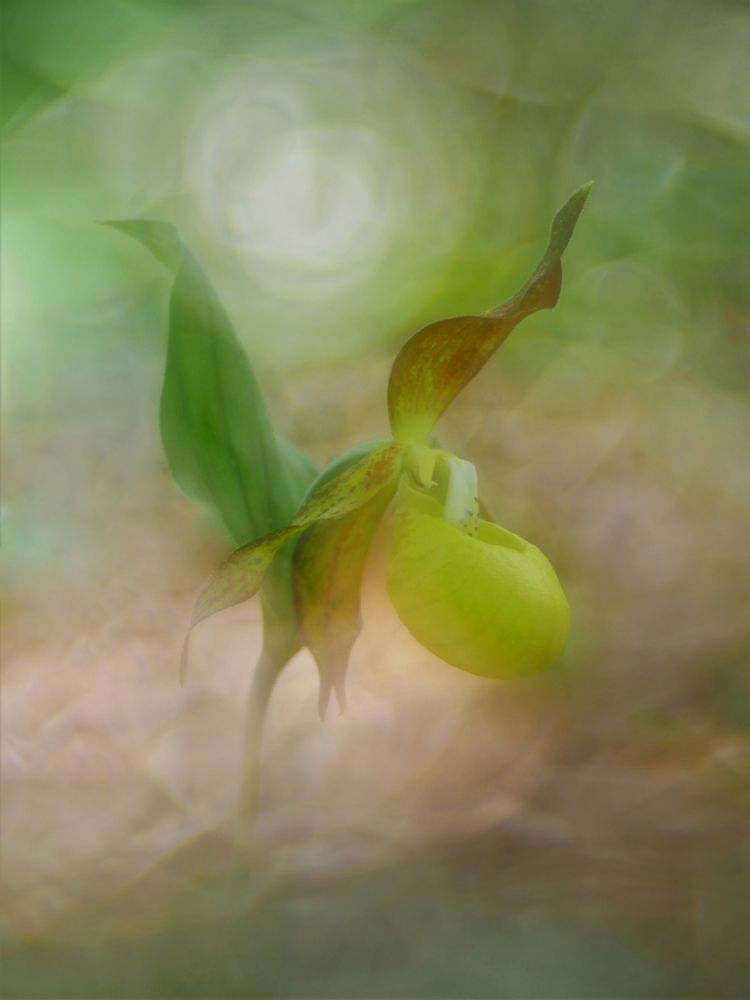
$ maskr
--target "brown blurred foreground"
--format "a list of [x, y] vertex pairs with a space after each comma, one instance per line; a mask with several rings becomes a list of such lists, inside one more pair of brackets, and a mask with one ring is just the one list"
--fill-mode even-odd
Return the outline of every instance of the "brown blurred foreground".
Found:
[[[259, 639], [258, 609], [252, 602], [200, 627], [186, 688], [177, 685], [176, 656], [193, 594], [225, 547], [170, 483], [147, 415], [123, 400], [92, 427], [73, 417], [26, 432], [11, 456], [18, 495], [30, 495], [51, 522], [60, 503], [77, 529], [43, 565], [14, 564], [5, 617], [3, 846], [6, 996], [47, 998], [184, 997], [744, 997], [750, 978], [750, 725], [747, 663], [750, 494], [741, 459], [742, 427], [729, 397], [708, 403], [687, 383], [664, 384], [657, 400], [603, 393], [580, 411], [566, 405], [551, 373], [524, 396], [491, 368], [454, 410], [445, 443], [478, 463], [488, 504], [499, 521], [539, 543], [558, 567], [572, 600], [575, 627], [564, 662], [530, 684], [502, 685], [462, 675], [424, 653], [403, 630], [383, 595], [383, 541], [371, 560], [365, 603], [366, 629], [353, 655], [346, 715], [317, 720], [315, 668], [305, 652], [289, 666], [274, 697], [267, 735], [264, 797], [256, 850], [239, 857], [232, 852], [233, 813], [239, 786], [244, 700]], [[332, 428], [358, 425], [361, 437], [383, 434], [381, 403], [386, 369], [300, 378], [296, 424], [317, 429], [313, 448], [323, 460], [341, 445]], [[310, 422], [321, 398], [336, 400]]]

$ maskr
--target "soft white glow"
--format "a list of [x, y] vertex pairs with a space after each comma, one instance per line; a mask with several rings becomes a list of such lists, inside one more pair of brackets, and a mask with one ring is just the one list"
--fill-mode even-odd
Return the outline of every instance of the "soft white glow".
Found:
[[225, 193], [225, 215], [228, 229], [269, 284], [283, 283], [284, 276], [305, 279], [350, 280], [378, 256], [387, 240], [392, 202], [389, 179], [376, 171], [376, 164], [385, 159], [383, 145], [375, 134], [349, 127], [331, 128], [321, 127], [295, 130], [280, 137], [242, 175], [235, 177]]
[[424, 252], [425, 264], [448, 251], [463, 224], [470, 187], [458, 133], [468, 125], [465, 117], [431, 91], [430, 82], [391, 53], [391, 62], [383, 51], [375, 58], [366, 47], [338, 45], [332, 49], [319, 42], [270, 54], [259, 53], [226, 73], [195, 116], [186, 150], [186, 166], [191, 188], [217, 241], [235, 246], [253, 280], [280, 298], [302, 302], [342, 301], [342, 293], [352, 293], [380, 276], [379, 265], [406, 254], [412, 262], [414, 235], [430, 231]]

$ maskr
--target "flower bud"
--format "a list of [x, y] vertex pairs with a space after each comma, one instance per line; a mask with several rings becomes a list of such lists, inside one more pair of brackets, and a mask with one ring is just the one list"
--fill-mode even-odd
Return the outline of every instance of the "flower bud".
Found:
[[569, 625], [569, 606], [553, 568], [540, 550], [519, 537], [491, 522], [480, 520], [474, 534], [446, 518], [438, 500], [401, 481], [388, 572], [388, 592], [399, 617], [417, 641], [446, 662], [474, 674], [494, 678], [510, 678], [531, 674], [550, 665], [563, 648]]

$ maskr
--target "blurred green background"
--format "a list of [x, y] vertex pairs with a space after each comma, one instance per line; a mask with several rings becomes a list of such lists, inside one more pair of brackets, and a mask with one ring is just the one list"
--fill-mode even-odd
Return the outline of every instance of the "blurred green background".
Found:
[[[6, 586], [5, 863], [7, 898], [6, 997], [743, 997], [750, 979], [750, 394], [750, 11], [731, 0], [488, 0], [481, 2], [398, 0], [3, 0], [2, 296]], [[586, 179], [597, 183], [568, 252], [560, 306], [527, 320], [442, 421], [441, 438], [476, 464], [495, 519], [539, 544], [558, 568], [573, 605], [574, 629], [564, 661], [548, 679], [514, 690], [444, 676], [436, 661], [420, 665], [393, 623], [371, 629], [353, 666], [350, 718], [318, 727], [310, 662], [294, 664], [271, 729], [265, 849], [241, 884], [223, 882], [213, 838], [231, 812], [248, 659], [241, 646], [253, 610], [204, 641], [205, 670], [191, 690], [174, 686], [174, 653], [193, 593], [225, 544], [168, 480], [156, 434], [169, 279], [140, 248], [96, 221], [141, 216], [174, 221], [214, 282], [250, 355], [280, 429], [323, 462], [350, 442], [387, 433], [385, 391], [389, 362], [405, 337], [432, 319], [494, 307], [529, 274], [557, 206]]]

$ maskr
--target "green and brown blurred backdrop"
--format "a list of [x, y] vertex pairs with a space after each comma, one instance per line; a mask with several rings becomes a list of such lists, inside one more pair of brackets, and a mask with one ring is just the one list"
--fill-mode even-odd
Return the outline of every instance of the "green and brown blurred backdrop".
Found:
[[[3, 829], [5, 950], [2, 994], [10, 998], [312, 997], [539, 998], [737, 998], [750, 984], [750, 237], [750, 9], [740, 0], [3, 0], [2, 279], [4, 447]], [[282, 676], [269, 719], [264, 797], [256, 855], [228, 878], [225, 865], [239, 781], [244, 701], [259, 641], [259, 609], [251, 602], [201, 627], [188, 686], [178, 687], [175, 663], [193, 595], [228, 545], [211, 522], [178, 493], [163, 463], [157, 422], [170, 279], [141, 249], [96, 221], [141, 216], [174, 221], [216, 285], [251, 358], [279, 428], [323, 463], [351, 442], [387, 434], [385, 389], [390, 361], [404, 339], [429, 320], [493, 307], [527, 277], [557, 206], [586, 179], [597, 183], [567, 254], [560, 306], [525, 322], [441, 422], [441, 440], [475, 464], [493, 518], [541, 546], [558, 569], [573, 606], [573, 631], [563, 661], [542, 679], [515, 685], [481, 681], [440, 664], [410, 639], [383, 597], [382, 543], [374, 550], [365, 589], [365, 629], [352, 657], [347, 714], [319, 723], [313, 662], [301, 653]]]

